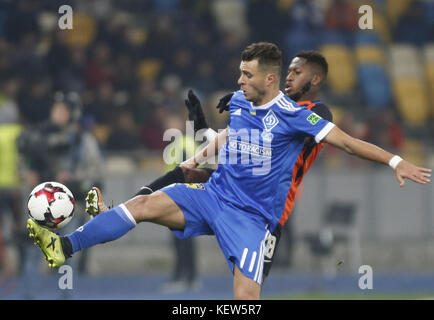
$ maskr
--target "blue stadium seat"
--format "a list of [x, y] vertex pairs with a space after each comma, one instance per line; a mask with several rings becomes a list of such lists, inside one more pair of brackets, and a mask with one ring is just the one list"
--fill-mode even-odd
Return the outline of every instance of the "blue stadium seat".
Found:
[[424, 1], [423, 3], [425, 16], [425, 20], [428, 24], [433, 25], [434, 25], [434, 1]]
[[363, 31], [359, 31], [354, 33], [353, 36], [353, 41], [355, 46], [360, 45], [379, 45], [383, 44], [378, 34], [372, 31], [368, 31], [364, 30]]
[[336, 31], [324, 30], [321, 35], [320, 39], [319, 40], [321, 41], [321, 45], [326, 45], [330, 44], [335, 45], [340, 45], [351, 46], [352, 44], [352, 38], [351, 33], [346, 32]]
[[307, 29], [303, 28], [299, 28], [297, 29], [292, 29], [287, 32], [285, 36], [284, 43], [284, 52], [289, 55], [289, 58], [293, 56], [298, 52], [302, 50], [313, 50], [317, 49], [317, 41], [313, 32]]
[[377, 109], [387, 108], [391, 101], [391, 90], [389, 80], [385, 70], [381, 65], [377, 64], [370, 63], [368, 64], [358, 64], [357, 71], [360, 87], [366, 101], [369, 107]]

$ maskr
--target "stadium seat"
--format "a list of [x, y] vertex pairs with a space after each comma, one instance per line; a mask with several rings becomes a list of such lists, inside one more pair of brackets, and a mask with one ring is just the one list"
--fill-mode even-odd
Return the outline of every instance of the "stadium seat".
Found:
[[323, 269], [324, 275], [336, 277], [337, 266], [336, 247], [341, 244], [345, 245], [349, 262], [349, 268], [356, 271], [361, 264], [361, 252], [360, 233], [357, 224], [357, 205], [352, 203], [333, 201], [325, 206], [321, 219], [322, 224], [320, 229], [317, 232], [305, 234], [304, 238], [309, 244], [312, 254], [321, 260], [320, 264]]
[[413, 0], [387, 0], [386, 7], [386, 9], [387, 15], [393, 26], [396, 24], [401, 17], [407, 10], [409, 6]]
[[100, 144], [105, 145], [111, 132], [110, 126], [108, 125], [95, 125], [92, 131], [93, 131], [93, 133]]
[[433, 104], [434, 98], [434, 44], [432, 44], [425, 46], [423, 50], [424, 52], [424, 67], [426, 75], [428, 82], [428, 88], [431, 95], [430, 99], [431, 103], [431, 115], [434, 116], [434, 102]]
[[383, 47], [372, 45], [360, 45], [355, 47], [354, 52], [355, 50], [355, 56], [357, 64], [373, 63], [378, 64], [384, 66], [386, 61], [384, 52], [382, 48]]
[[390, 58], [391, 76], [394, 78], [408, 77], [415, 78], [422, 78], [423, 76], [421, 61], [421, 57], [418, 50], [415, 46], [408, 44], [395, 44], [390, 47]]
[[385, 16], [385, 15], [378, 11], [375, 11], [375, 13], [373, 16], [373, 28], [374, 26], [373, 32], [375, 32], [383, 43], [390, 44], [392, 40], [392, 31], [390, 27], [390, 23], [388, 19]]
[[355, 46], [364, 45], [377, 45], [377, 46], [382, 44], [382, 40], [379, 35], [375, 32], [366, 30], [362, 30], [362, 31], [355, 32], [353, 36], [354, 40], [353, 41]]
[[355, 87], [356, 83], [356, 74], [354, 60], [352, 52], [349, 48], [343, 45], [324, 45], [319, 49], [323, 54], [327, 60], [329, 64], [329, 71], [327, 83], [333, 91], [339, 94], [346, 93], [350, 92]]
[[148, 80], [155, 79], [160, 71], [162, 67], [162, 62], [158, 59], [145, 59], [139, 64], [138, 69], [138, 75], [141, 80]]
[[304, 50], [313, 50], [317, 49], [316, 39], [315, 38], [311, 31], [303, 28], [297, 29], [292, 29], [287, 32], [284, 39], [284, 45], [285, 51], [290, 57], [294, 56], [298, 52]]
[[74, 11], [73, 29], [65, 33], [66, 39], [66, 43], [72, 48], [86, 48], [89, 44], [93, 42], [98, 32], [97, 27], [97, 23], [93, 17], [89, 15], [80, 12], [76, 13]]
[[341, 45], [350, 46], [353, 42], [352, 35], [353, 34], [342, 31], [336, 31], [324, 30], [321, 34], [320, 41], [322, 45]]
[[414, 127], [426, 124], [426, 122], [429, 118], [430, 114], [430, 107], [427, 90], [424, 81], [420, 78], [398, 78], [393, 80], [394, 95], [395, 97], [397, 107], [406, 124]]
[[378, 109], [388, 107], [391, 102], [391, 93], [389, 79], [385, 70], [380, 64], [374, 63], [364, 63], [358, 65], [357, 70], [360, 87], [366, 101], [369, 107]]
[[423, 1], [424, 11], [425, 15], [425, 19], [430, 25], [434, 25], [434, 1], [426, 0], [428, 1]]
[[289, 9], [290, 11], [291, 6], [294, 4], [295, 0], [278, 0], [277, 2], [277, 6], [279, 10], [283, 13], [286, 13]]

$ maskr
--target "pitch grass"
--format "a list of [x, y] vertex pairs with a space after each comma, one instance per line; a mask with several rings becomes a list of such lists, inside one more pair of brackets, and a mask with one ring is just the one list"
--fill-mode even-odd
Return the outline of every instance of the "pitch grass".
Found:
[[434, 300], [434, 293], [410, 293], [412, 294], [404, 293], [360, 293], [362, 294], [354, 293], [336, 293], [317, 292], [313, 293], [304, 293], [292, 295], [279, 295], [266, 297], [263, 299], [284, 300]]

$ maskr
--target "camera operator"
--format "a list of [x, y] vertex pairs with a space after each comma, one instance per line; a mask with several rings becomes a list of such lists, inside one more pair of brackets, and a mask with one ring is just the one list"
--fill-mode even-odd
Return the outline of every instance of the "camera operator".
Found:
[[[72, 192], [76, 201], [76, 212], [83, 212], [84, 198], [91, 186], [102, 184], [103, 160], [98, 142], [91, 131], [92, 122], [90, 118], [83, 117], [81, 111], [82, 107], [79, 95], [75, 93], [56, 93], [54, 101], [50, 110], [50, 118], [37, 127], [29, 128], [23, 131], [19, 139], [19, 148], [28, 166], [29, 172], [27, 182], [33, 187], [45, 181], [55, 181], [66, 185]], [[77, 215], [74, 220], [66, 228], [71, 228], [82, 223], [85, 217], [84, 215]], [[85, 259], [79, 259], [79, 271], [85, 271]]]

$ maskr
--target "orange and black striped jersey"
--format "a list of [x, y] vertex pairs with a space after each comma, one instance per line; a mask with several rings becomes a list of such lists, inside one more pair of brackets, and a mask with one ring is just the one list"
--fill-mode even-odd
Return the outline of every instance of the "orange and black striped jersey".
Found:
[[[317, 144], [313, 138], [306, 138], [304, 146], [299, 155], [293, 168], [292, 181], [291, 186], [288, 192], [283, 212], [279, 221], [279, 225], [283, 226], [289, 217], [293, 209], [298, 188], [299, 188], [304, 176], [313, 164], [320, 151], [324, 146], [324, 142]], [[327, 106], [320, 101], [302, 101], [296, 103], [299, 105], [304, 106], [328, 121], [332, 122], [332, 114]]]

